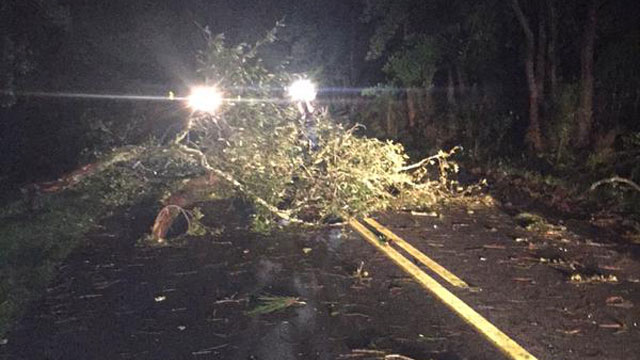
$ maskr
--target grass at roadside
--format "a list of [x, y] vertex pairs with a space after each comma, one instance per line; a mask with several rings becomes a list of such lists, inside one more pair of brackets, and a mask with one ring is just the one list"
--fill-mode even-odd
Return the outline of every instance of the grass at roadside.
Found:
[[13, 214], [0, 218], [0, 334], [5, 332], [31, 299], [35, 298], [44, 288], [53, 275], [55, 268], [81, 240], [83, 235], [90, 230], [101, 215], [102, 207], [94, 201], [80, 199], [79, 194], [55, 194], [44, 200], [43, 209], [34, 214], [22, 200], [12, 204]]
[[75, 247], [81, 244], [85, 234], [94, 229], [100, 221], [117, 211], [151, 199], [159, 199], [182, 177], [189, 175], [189, 164], [180, 159], [167, 156], [161, 148], [147, 147], [125, 151], [132, 156], [119, 157], [117, 152], [107, 159], [96, 173], [88, 176], [71, 188], [50, 194], [41, 194], [31, 199], [21, 199], [0, 207], [0, 339], [22, 313], [27, 304], [42, 294], [55, 273], [57, 267]]

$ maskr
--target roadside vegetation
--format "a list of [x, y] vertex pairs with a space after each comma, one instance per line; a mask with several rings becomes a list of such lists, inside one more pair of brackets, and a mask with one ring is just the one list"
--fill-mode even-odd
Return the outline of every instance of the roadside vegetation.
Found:
[[[415, 204], [425, 207], [464, 193], [452, 176], [459, 170], [451, 158], [459, 150], [443, 151], [413, 164], [408, 163], [409, 158], [401, 144], [362, 136], [360, 125], [338, 123], [323, 109], [313, 114], [313, 124], [305, 123], [295, 105], [289, 102], [261, 100], [283, 97], [282, 90], [296, 75], [287, 74], [284, 64], [268, 71], [257, 54], [261, 46], [275, 41], [277, 28], [255, 44], [226, 45], [223, 36], [204, 31], [208, 46], [198, 55], [203, 79], [224, 79], [216, 84], [222, 89], [238, 89], [225, 95], [238, 100], [223, 105], [215, 114], [195, 112], [189, 118], [184, 129], [176, 134], [176, 138], [163, 144], [153, 141], [140, 145], [119, 148], [95, 162], [56, 181], [25, 186], [23, 198], [7, 204], [0, 212], [1, 255], [0, 302], [0, 332], [6, 331], [27, 303], [41, 294], [56, 268], [89, 232], [98, 228], [101, 220], [119, 211], [144, 202], [161, 210], [150, 234], [155, 243], [164, 242], [166, 233], [178, 216], [186, 217], [190, 234], [203, 234], [207, 230], [198, 222], [204, 215], [193, 204], [210, 199], [213, 194], [218, 197], [241, 197], [253, 204], [253, 230], [266, 232], [288, 225], [315, 226], [353, 216], [363, 216], [373, 212]], [[267, 312], [294, 304], [289, 300], [265, 298]], [[315, 138], [311, 144], [310, 131]]]
[[179, 185], [182, 179], [196, 175], [197, 169], [177, 153], [172, 153], [156, 144], [149, 143], [142, 146], [122, 148], [96, 162], [89, 172], [76, 174], [45, 185], [35, 185], [25, 188], [24, 196], [3, 206], [0, 211], [0, 334], [4, 333], [23, 311], [29, 302], [38, 298], [56, 272], [56, 268], [83, 240], [88, 233], [99, 230], [101, 220], [135, 205], [144, 203], [148, 206], [157, 206], [158, 202], [171, 188]]
[[[11, 192], [19, 182], [30, 178], [19, 164], [30, 161], [31, 168], [50, 166], [51, 158], [43, 155], [51, 148], [72, 149], [52, 162], [69, 165], [87, 160], [100, 165], [43, 188], [26, 186], [23, 198], [7, 202], [0, 209], [0, 333], [6, 330], [28, 301], [40, 295], [58, 265], [104, 217], [146, 200], [161, 210], [152, 238], [159, 242], [178, 215], [187, 217], [194, 233], [202, 233], [197, 220], [204, 215], [189, 207], [212, 196], [239, 196], [253, 204], [253, 230], [266, 233], [284, 225], [318, 225], [384, 210], [410, 207], [428, 213], [433, 205], [467, 195], [475, 189], [461, 186], [456, 179], [459, 168], [455, 160], [465, 163], [472, 182], [487, 175], [494, 183], [493, 191], [516, 189], [564, 212], [589, 216], [597, 214], [596, 221], [614, 223], [622, 227], [632, 241], [640, 231], [640, 192], [633, 186], [640, 182], [640, 129], [638, 125], [638, 33], [633, 12], [626, 14], [623, 3], [537, 1], [401, 1], [368, 1], [357, 16], [346, 15], [339, 21], [355, 28], [367, 25], [370, 45], [362, 51], [354, 45], [363, 39], [350, 39], [350, 46], [330, 46], [325, 58], [312, 51], [301, 51], [292, 64], [261, 61], [260, 51], [276, 40], [277, 28], [255, 43], [228, 43], [224, 37], [203, 28], [203, 49], [198, 55], [199, 76], [205, 84], [218, 86], [230, 100], [215, 114], [196, 113], [177, 120], [183, 109], [166, 111], [162, 123], [145, 108], [136, 106], [115, 112], [113, 107], [54, 111], [47, 104], [17, 103], [15, 78], [27, 77], [29, 45], [18, 42], [0, 59], [9, 72], [4, 86], [11, 90], [0, 101], [5, 106], [35, 107], [46, 127], [25, 115], [10, 119], [18, 142], [0, 141], [7, 155], [0, 161], [13, 171], [0, 175], [1, 192]], [[312, 124], [305, 123], [295, 105], [285, 102], [283, 88], [300, 76], [296, 69], [317, 67], [311, 72], [346, 87], [358, 85], [354, 62], [345, 60], [360, 57], [379, 72], [364, 80], [380, 84], [364, 90], [356, 103], [336, 104], [315, 111]], [[327, 43], [317, 38], [291, 36], [287, 46], [302, 49]], [[53, 23], [63, 37], [71, 13], [59, 12], [62, 18]], [[141, 68], [151, 68], [145, 55], [121, 63], [136, 63]], [[13, 1], [0, 15], [10, 19], [20, 3]], [[596, 17], [616, 19], [600, 30], [594, 22]], [[121, 33], [116, 39], [145, 38], [138, 33]], [[100, 27], [84, 22], [85, 30], [104, 34]], [[158, 140], [139, 145], [152, 132]], [[46, 139], [30, 135], [50, 132], [54, 135]], [[23, 29], [18, 29], [10, 37], [17, 41]], [[76, 43], [71, 40], [65, 44], [69, 53]], [[325, 11], [317, 8], [300, 7], [304, 11]], [[611, 42], [598, 44], [597, 39], [607, 37]], [[336, 28], [339, 32], [352, 33], [354, 29]], [[75, 122], [57, 121], [70, 116]], [[333, 64], [322, 70], [322, 61]]]
[[[473, 176], [486, 177], [492, 185], [492, 192], [505, 194], [515, 188], [549, 206], [564, 212], [586, 216], [596, 214], [608, 217], [629, 233], [640, 233], [640, 162], [639, 93], [636, 85], [640, 79], [637, 65], [640, 55], [637, 27], [627, 5], [595, 1], [573, 2], [516, 0], [473, 3], [463, 1], [423, 2], [417, 0], [387, 1], [369, 1], [363, 17], [375, 30], [369, 40], [368, 59], [382, 64], [385, 80], [363, 93], [370, 101], [356, 111], [356, 119], [367, 127], [367, 133], [378, 138], [396, 140], [404, 144], [410, 153], [423, 154], [452, 145], [461, 145], [465, 150], [460, 161]], [[519, 56], [505, 56], [517, 52]]]
[[191, 117], [184, 131], [179, 134], [172, 146], [201, 165], [203, 171], [230, 185], [240, 195], [253, 202], [255, 206], [253, 226], [256, 231], [266, 232], [278, 225], [293, 224], [314, 225], [402, 206], [408, 202], [420, 203], [424, 206], [432, 205], [454, 194], [458, 187], [451, 176], [459, 170], [451, 158], [459, 149], [455, 148], [448, 152], [441, 151], [414, 164], [408, 164], [409, 158], [401, 144], [363, 136], [361, 125], [338, 122], [324, 109], [317, 110], [306, 120], [293, 103], [261, 100], [285, 97], [283, 90], [293, 79], [301, 76], [285, 72], [286, 64], [280, 64], [268, 70], [258, 55], [260, 48], [276, 40], [277, 26], [262, 40], [254, 44], [226, 45], [223, 35], [214, 35], [204, 29], [208, 47], [199, 54], [200, 74], [206, 79], [224, 79], [215, 83], [232, 100], [213, 114], [196, 112]]

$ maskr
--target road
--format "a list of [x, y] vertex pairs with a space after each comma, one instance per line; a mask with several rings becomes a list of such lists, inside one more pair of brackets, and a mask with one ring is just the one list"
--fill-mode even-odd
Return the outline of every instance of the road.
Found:
[[[220, 234], [186, 239], [179, 245], [159, 247], [136, 246], [136, 241], [147, 231], [155, 215], [151, 209], [136, 209], [105, 221], [104, 228], [88, 236], [87, 244], [71, 254], [42, 300], [34, 303], [22, 321], [9, 335], [7, 344], [0, 347], [0, 359], [386, 359], [505, 359], [499, 351], [372, 246], [348, 229], [334, 228], [302, 232], [279, 232], [266, 237], [247, 230], [246, 219], [229, 203], [204, 203], [206, 224], [219, 230]], [[638, 319], [638, 307], [607, 306], [606, 300], [619, 295], [625, 302], [640, 299], [637, 283], [632, 283], [634, 259], [616, 284], [571, 284], [559, 269], [525, 258], [543, 241], [515, 225], [509, 216], [497, 210], [449, 209], [436, 217], [398, 213], [378, 217], [386, 225], [472, 285], [474, 289], [450, 289], [457, 295], [540, 359], [630, 359], [640, 351], [639, 332], [632, 319]], [[263, 296], [292, 297], [291, 306], [272, 312], [258, 310]], [[616, 321], [624, 324], [624, 328], [615, 328]], [[615, 251], [610, 247], [597, 250]]]

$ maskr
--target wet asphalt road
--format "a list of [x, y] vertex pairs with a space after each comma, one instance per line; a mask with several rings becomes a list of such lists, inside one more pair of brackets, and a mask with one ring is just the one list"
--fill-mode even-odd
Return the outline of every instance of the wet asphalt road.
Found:
[[[26, 315], [8, 336], [8, 343], [0, 347], [0, 359], [356, 359], [383, 359], [385, 355], [401, 355], [413, 359], [503, 359], [501, 355], [465, 324], [374, 249], [350, 231], [336, 228], [300, 233], [280, 233], [262, 237], [248, 231], [244, 219], [220, 204], [206, 204], [207, 224], [223, 230], [220, 235], [186, 239], [180, 246], [157, 247], [135, 246], [135, 242], [146, 230], [153, 218], [153, 211], [142, 209], [110, 219], [102, 230], [90, 235], [86, 245], [74, 252], [62, 266], [43, 298], [33, 304]], [[259, 296], [294, 296], [305, 303], [276, 312], [252, 316], [246, 313], [260, 305]]]

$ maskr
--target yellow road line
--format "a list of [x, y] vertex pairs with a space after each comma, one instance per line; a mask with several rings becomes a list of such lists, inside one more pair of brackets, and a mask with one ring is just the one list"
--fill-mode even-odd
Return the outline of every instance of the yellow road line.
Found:
[[359, 233], [370, 243], [381, 251], [405, 271], [411, 275], [427, 290], [463, 319], [508, 357], [514, 360], [536, 360], [536, 358], [486, 319], [461, 300], [430, 276], [393, 248], [387, 244], [380, 242], [378, 238], [362, 224], [354, 219], [349, 220], [350, 226]]
[[365, 218], [363, 221], [370, 225], [419, 261], [433, 271], [450, 284], [457, 287], [468, 288], [468, 284], [458, 277], [417, 249], [400, 237], [392, 232], [372, 218]]

